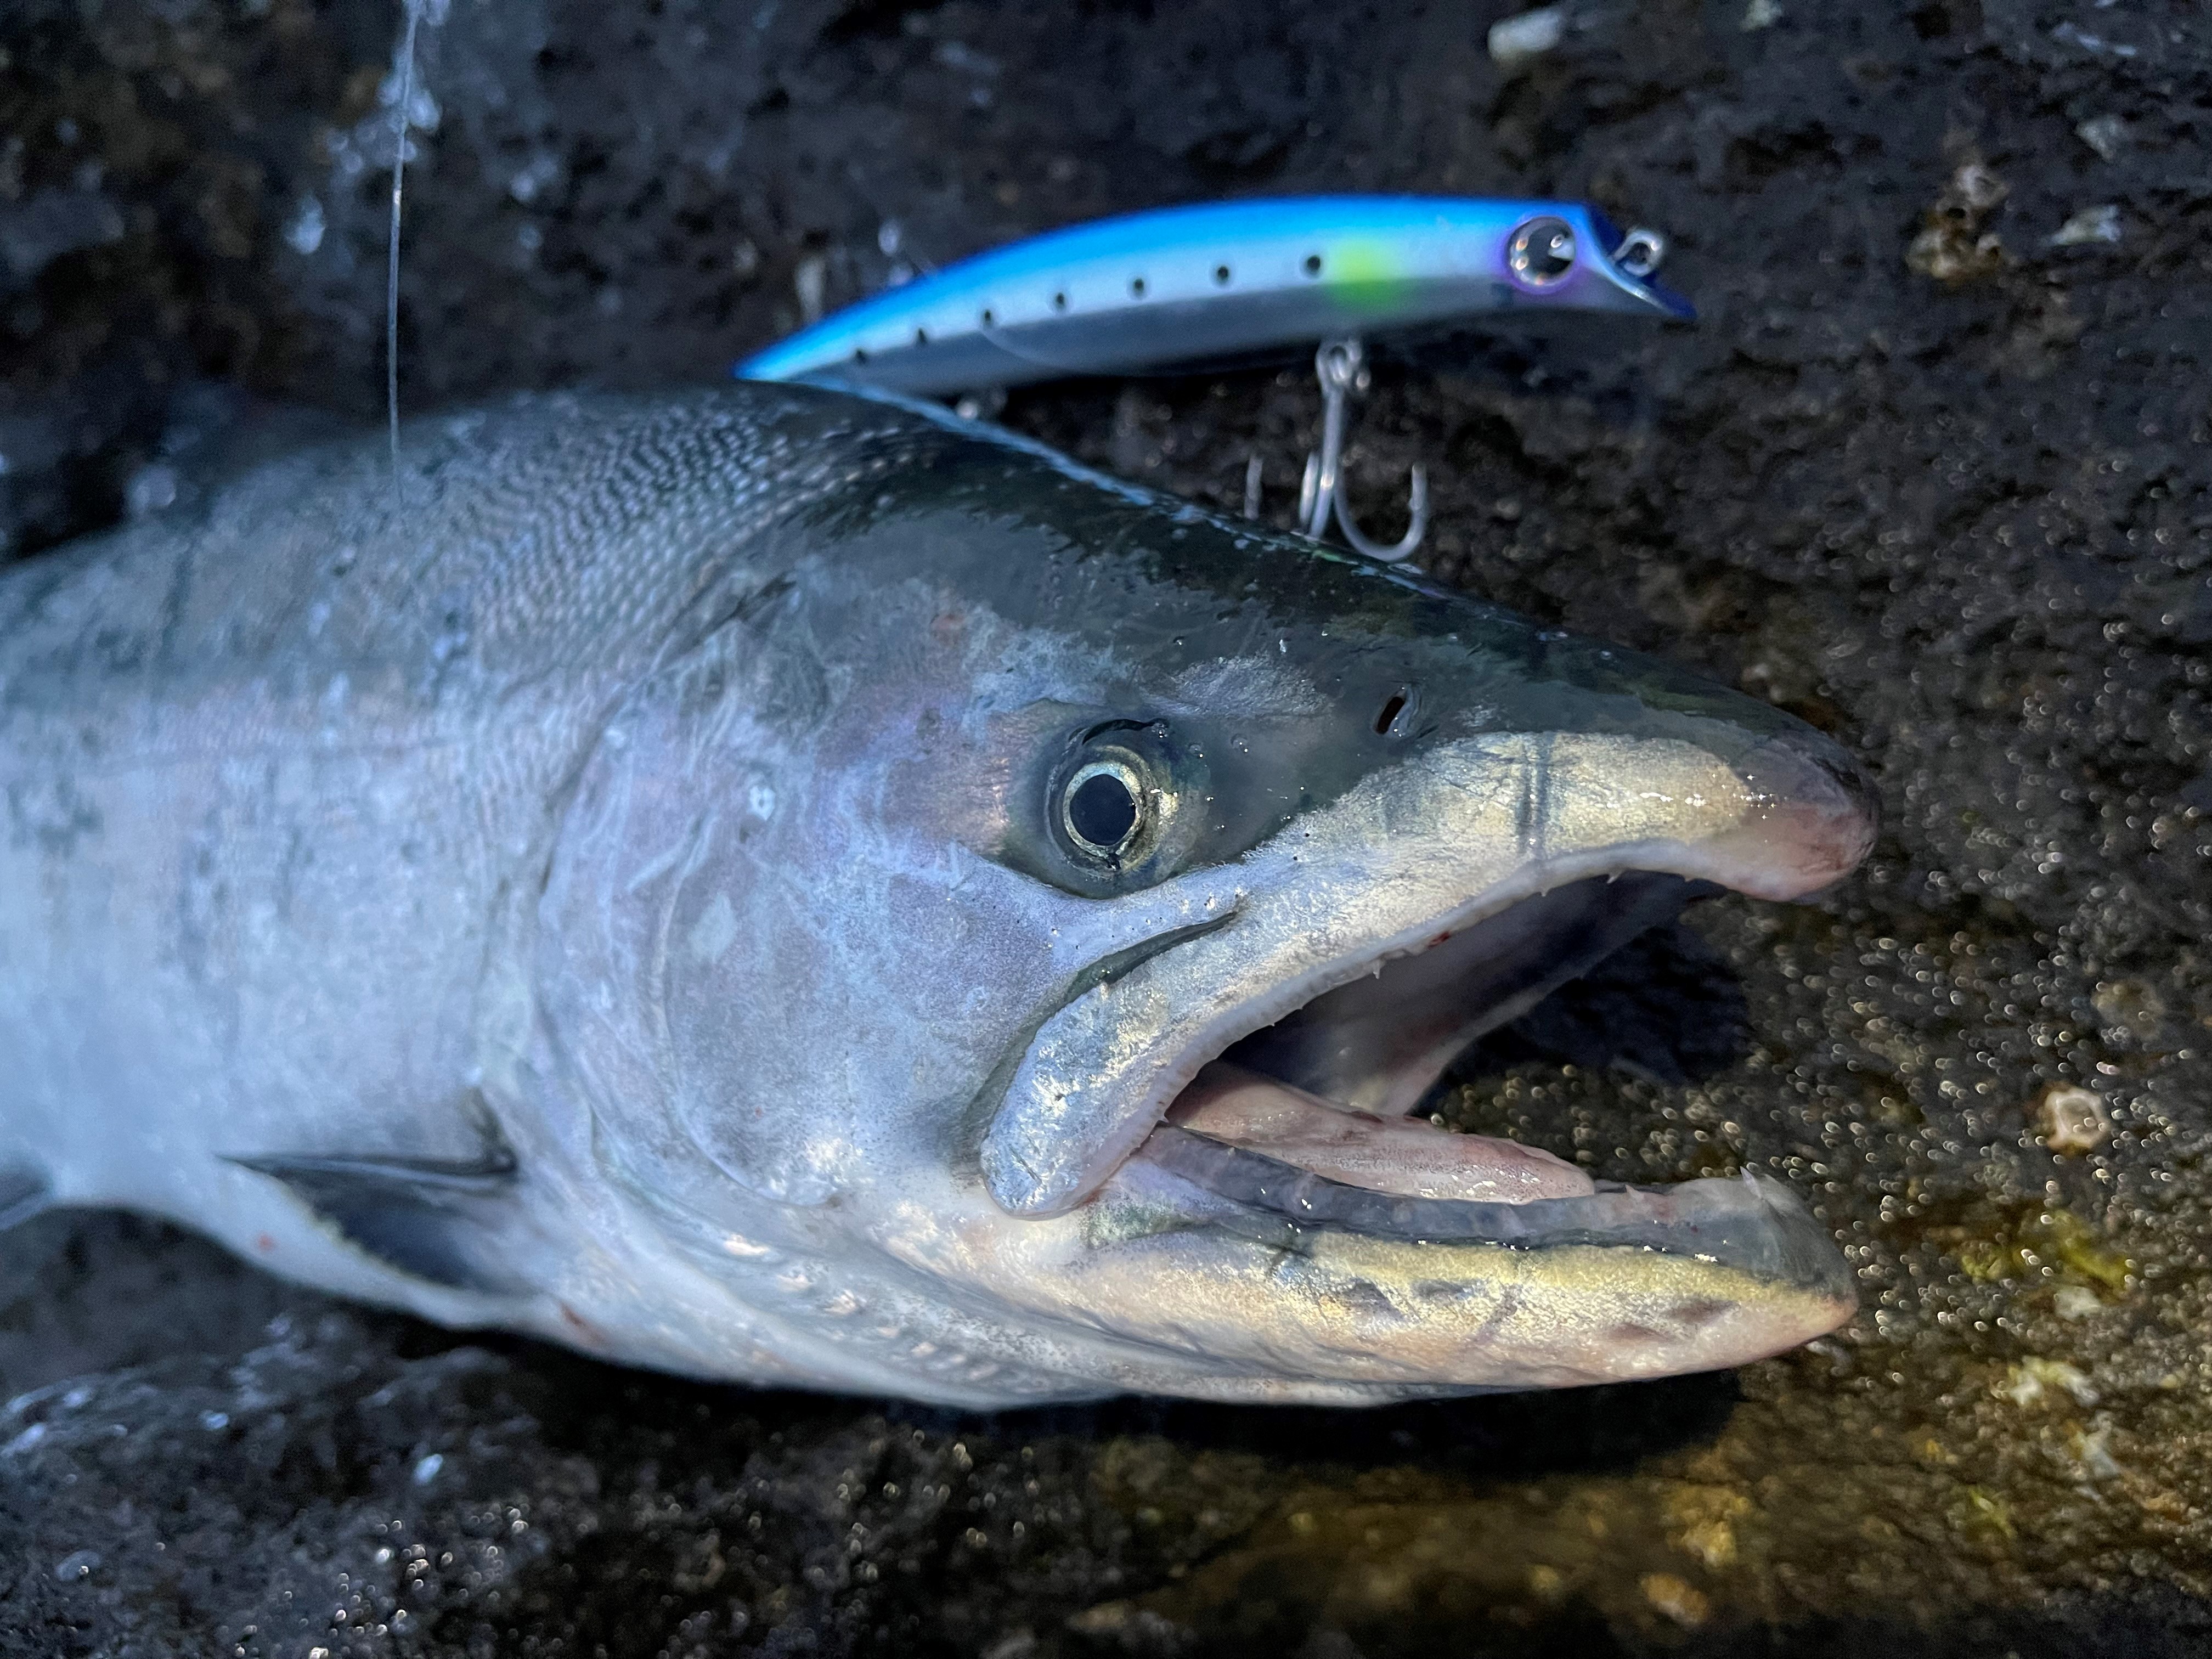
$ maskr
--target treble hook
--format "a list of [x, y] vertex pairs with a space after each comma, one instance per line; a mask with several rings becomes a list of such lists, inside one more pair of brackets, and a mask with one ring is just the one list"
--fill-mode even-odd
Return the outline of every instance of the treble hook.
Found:
[[[1323, 342], [1316, 355], [1316, 372], [1324, 398], [1323, 433], [1320, 452], [1307, 455], [1299, 503], [1300, 528], [1310, 537], [1319, 539], [1326, 533], [1332, 514], [1347, 544], [1361, 554], [1378, 561], [1394, 562], [1406, 561], [1422, 544], [1429, 521], [1425, 469], [1418, 464], [1411, 469], [1408, 529], [1395, 545], [1369, 539], [1355, 521], [1343, 493], [1342, 465], [1348, 398], [1354, 391], [1364, 391], [1370, 382], [1360, 339], [1350, 337]], [[1248, 503], [1255, 494], [1248, 475]]]

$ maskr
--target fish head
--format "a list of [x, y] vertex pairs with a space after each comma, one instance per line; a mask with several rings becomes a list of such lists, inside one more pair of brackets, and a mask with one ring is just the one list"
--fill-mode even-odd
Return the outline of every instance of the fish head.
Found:
[[1541, 626], [1396, 569], [1125, 488], [1019, 447], [905, 416], [848, 447], [852, 483], [769, 532], [751, 586], [626, 702], [580, 780], [540, 906], [539, 1005], [600, 1157], [701, 1268], [737, 1289], [752, 1340], [809, 1355], [814, 1377], [983, 1404], [1137, 1389], [1230, 1399], [1352, 1401], [1652, 1376], [1743, 1362], [1832, 1329], [1854, 1306], [1849, 1273], [1824, 1229], [1771, 1177], [1621, 1188], [1528, 1147], [1447, 1133], [1409, 1114], [1460, 1048], [1698, 890], [1796, 899], [1848, 873], [1873, 834], [1867, 783], [1846, 753], [1788, 715], [1652, 659]]

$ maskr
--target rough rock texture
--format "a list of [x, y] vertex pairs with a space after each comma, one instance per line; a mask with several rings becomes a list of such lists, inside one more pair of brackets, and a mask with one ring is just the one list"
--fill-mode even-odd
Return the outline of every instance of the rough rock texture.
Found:
[[[1889, 817], [1865, 873], [1817, 907], [1716, 903], [1486, 1045], [1440, 1110], [1638, 1178], [1765, 1165], [1808, 1193], [1862, 1268], [1865, 1311], [1836, 1340], [1729, 1377], [1338, 1417], [1132, 1404], [971, 1423], [895, 1407], [700, 1388], [437, 1332], [289, 1290], [149, 1223], [49, 1216], [0, 1241], [0, 1654], [1291, 1653], [1304, 1659], [1423, 1653], [2196, 1654], [2212, 1643], [2212, 1217], [2205, 1192], [2212, 1139], [2212, 21], [2185, 0], [1571, 4], [1559, 46], [1505, 76], [1484, 52], [1490, 7], [460, 1], [425, 7], [408, 188], [401, 370], [410, 407], [523, 384], [703, 380], [811, 309], [1023, 231], [1163, 200], [1337, 187], [1587, 195], [1675, 239], [1668, 275], [1703, 310], [1696, 329], [1458, 340], [1384, 362], [1351, 465], [1371, 529], [1417, 458], [1436, 486], [1435, 569], [1530, 611], [1673, 653], [1801, 712], [1868, 757]], [[398, 6], [353, 0], [16, 0], [0, 23], [0, 533], [15, 554], [188, 493], [218, 457], [309, 419], [377, 413]], [[1256, 453], [1283, 514], [1318, 404], [1297, 369], [1020, 394], [1004, 418], [1126, 475], [1231, 504]]]

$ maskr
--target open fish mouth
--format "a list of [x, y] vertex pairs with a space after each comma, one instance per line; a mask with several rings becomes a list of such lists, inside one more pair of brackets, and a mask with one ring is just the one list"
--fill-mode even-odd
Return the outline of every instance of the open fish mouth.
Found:
[[[1119, 980], [1094, 985], [1046, 1023], [1032, 1042], [986, 1146], [986, 1176], [1003, 1208], [1054, 1213], [1104, 1188], [1145, 1188], [1155, 1203], [1184, 1192], [1206, 1217], [1424, 1244], [1620, 1245], [1686, 1255], [1846, 1299], [1850, 1275], [1826, 1232], [1781, 1182], [1758, 1174], [1645, 1188], [1604, 1182], [1544, 1150], [1437, 1127], [1415, 1111], [1460, 1054], [1697, 896], [1723, 890], [1791, 899], [1828, 885], [1854, 867], [1871, 843], [1874, 820], [1863, 779], [1832, 751], [1771, 744], [1731, 768], [1738, 794], [1679, 774], [1654, 793], [1691, 805], [1662, 827], [1626, 816], [1627, 840], [1547, 851], [1519, 800], [1510, 860], [1469, 860], [1495, 879], [1389, 927], [1389, 904], [1335, 891], [1323, 835], [1310, 835], [1298, 857], [1317, 869], [1301, 904], [1278, 902], [1277, 932], [1304, 922], [1321, 948], [1301, 952], [1269, 936], [1265, 899], [1244, 889], [1226, 920], [1190, 932]], [[1553, 794], [1559, 820], [1589, 819], [1595, 762], [1619, 763], [1627, 751], [1595, 739], [1580, 752], [1553, 742], [1545, 757]], [[1243, 975], [1240, 997], [1208, 996], [1208, 969], [1273, 957], [1291, 971]], [[1085, 1061], [1122, 1076], [1119, 1120], [1077, 1070]], [[1633, 744], [1639, 778], [1664, 777], [1656, 751], [1684, 745]], [[1385, 912], [1385, 927], [1327, 951], [1372, 909]], [[1487, 815], [1477, 805], [1462, 844]], [[1390, 872], [1369, 892], [1389, 892]]]
[[1507, 1138], [1451, 1132], [1419, 1110], [1454, 1060], [1646, 929], [1665, 924], [1690, 900], [1723, 890], [1718, 884], [1644, 872], [1583, 878], [1518, 902], [1443, 937], [1419, 954], [1392, 957], [1237, 1042], [1200, 1067], [1116, 1175], [1184, 1183], [1260, 1218], [1418, 1244], [1625, 1245], [1681, 1254], [1842, 1295], [1848, 1282], [1829, 1237], [1783, 1182], [1758, 1173], [1648, 1188], [1595, 1179], [1571, 1161]]

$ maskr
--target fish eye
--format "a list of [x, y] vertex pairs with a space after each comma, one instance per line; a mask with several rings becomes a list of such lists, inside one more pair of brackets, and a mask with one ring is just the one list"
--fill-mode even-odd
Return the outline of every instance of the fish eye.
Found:
[[1144, 781], [1132, 766], [1119, 759], [1100, 759], [1084, 764], [1071, 775], [1061, 792], [1061, 822], [1069, 839], [1079, 850], [1097, 859], [1116, 860], [1138, 840], [1145, 822], [1146, 789]]
[[1102, 897], [1152, 884], [1182, 869], [1205, 830], [1209, 773], [1202, 753], [1160, 720], [1109, 719], [1072, 730], [1046, 760], [1034, 819], [1042, 842], [1030, 842], [1026, 859], [1031, 872], [1071, 891]]
[[1546, 289], [1562, 280], [1573, 267], [1577, 252], [1574, 231], [1563, 219], [1547, 216], [1528, 220], [1514, 232], [1507, 245], [1506, 261], [1511, 275], [1523, 288]]

